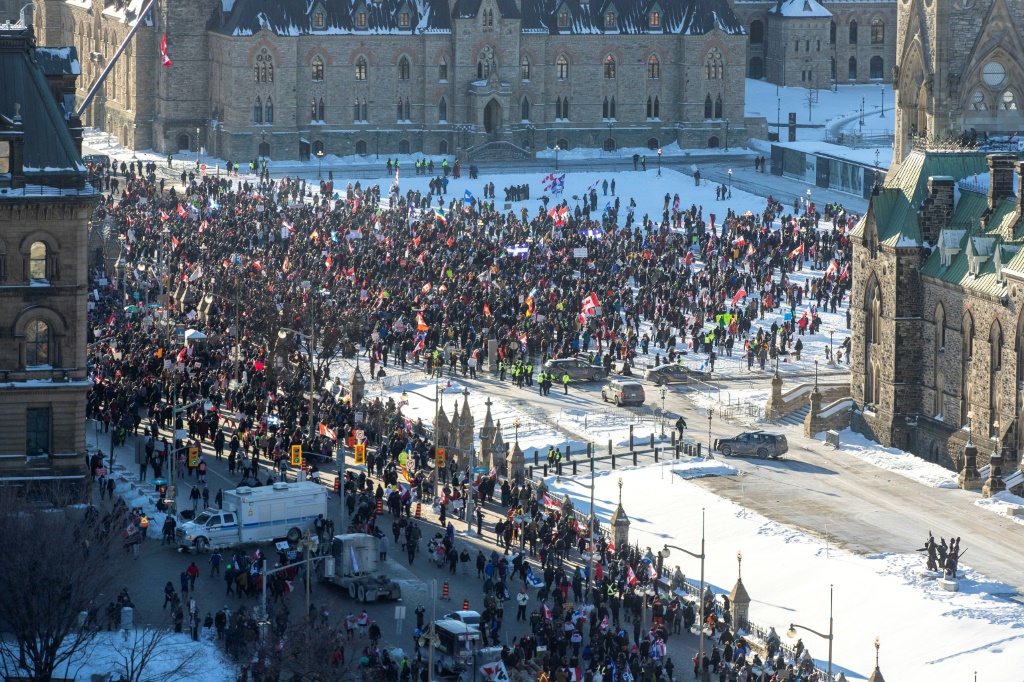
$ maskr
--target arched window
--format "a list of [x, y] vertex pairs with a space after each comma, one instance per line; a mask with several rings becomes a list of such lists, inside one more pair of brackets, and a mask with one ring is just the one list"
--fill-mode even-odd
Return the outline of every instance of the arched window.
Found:
[[267, 80], [269, 82], [273, 82], [274, 78], [274, 68], [272, 63], [270, 63], [267, 68], [268, 75]]
[[562, 102], [561, 97], [556, 98], [555, 113], [555, 120], [557, 121], [562, 118]]
[[857, 23], [854, 19], [849, 26], [849, 44], [858, 44], [858, 28]]
[[368, 146], [366, 140], [357, 140], [355, 147], [355, 151], [357, 155], [363, 156], [367, 155]]
[[971, 110], [982, 111], [987, 109], [984, 93], [980, 90], [974, 92], [969, 107]]
[[318, 120], [317, 115], [317, 102], [314, 97], [311, 101], [310, 118], [311, 122], [315, 122]]
[[944, 351], [946, 343], [946, 330], [944, 309], [941, 304], [937, 306], [935, 314], [935, 341], [934, 348], [936, 355]]
[[319, 56], [315, 56], [312, 62], [312, 80], [317, 82], [324, 81], [324, 60]]
[[524, 97], [521, 102], [521, 117], [522, 121], [528, 121], [530, 117], [530, 103], [528, 98]]
[[764, 26], [763, 22], [759, 20], [751, 22], [749, 29], [749, 42], [753, 45], [762, 45], [764, 42]]
[[360, 115], [360, 104], [357, 98], [353, 106], [353, 122], [357, 122], [361, 120]]
[[399, 98], [396, 105], [396, 121], [403, 121], [403, 101]]
[[869, 62], [870, 72], [869, 77], [872, 79], [883, 79], [884, 63], [882, 56], [873, 56]]
[[705, 119], [711, 119], [713, 116], [713, 103], [709, 93], [706, 97], [704, 107], [704, 113]]
[[1007, 90], [1002, 93], [1001, 100], [1001, 108], [1004, 110], [1017, 110], [1017, 105], [1014, 94], [1011, 90]]
[[567, 79], [569, 76], [569, 63], [567, 57], [563, 54], [558, 57], [556, 61], [556, 71], [558, 79]]
[[1002, 360], [1003, 338], [1001, 327], [998, 321], [994, 321], [990, 331], [990, 369], [994, 372], [1002, 370]]
[[656, 11], [652, 11], [649, 16], [649, 27], [654, 29], [659, 28], [661, 24], [660, 19], [660, 13]]
[[720, 95], [717, 95], [715, 100], [714, 111], [715, 113], [714, 118], [719, 119], [723, 118], [723, 105], [722, 100]]
[[998, 437], [1000, 429], [999, 416], [1002, 410], [1002, 395], [999, 389], [1000, 383], [1000, 377], [996, 375], [1002, 368], [1003, 334], [998, 320], [993, 322], [989, 335], [990, 349], [990, 384], [989, 407], [990, 437]]
[[402, 139], [399, 143], [399, 154], [409, 154], [411, 149], [410, 141], [406, 139]]
[[569, 97], [564, 97], [562, 105], [562, 109], [563, 119], [567, 120], [570, 118], [569, 109]]
[[439, 62], [438, 67], [438, 75], [439, 81], [447, 81], [448, 77], [448, 63], [446, 58], [442, 56]]
[[258, 124], [262, 122], [262, 104], [261, 100], [258, 96], [254, 102], [253, 113], [253, 122]]
[[835, 45], [837, 41], [837, 26], [835, 21], [830, 21], [830, 32], [829, 45]]
[[855, 57], [851, 57], [849, 60], [848, 69], [848, 80], [854, 81], [857, 80], [857, 61]]
[[318, 156], [325, 153], [325, 143], [321, 140], [315, 140], [311, 146], [311, 151], [314, 156]]
[[610, 55], [607, 55], [604, 61], [604, 78], [609, 79], [614, 79], [616, 76], [616, 66], [614, 58]]
[[607, 120], [609, 117], [609, 100], [607, 96], [604, 99], [603, 103], [602, 118]]
[[362, 56], [357, 58], [355, 65], [355, 79], [358, 81], [367, 81], [367, 64], [366, 59]]
[[273, 105], [272, 100], [269, 96], [267, 100], [266, 99], [264, 120], [267, 123], [273, 123]]
[[716, 46], [709, 51], [705, 59], [705, 74], [706, 80], [722, 80], [724, 73], [724, 61], [721, 53]]
[[410, 62], [406, 56], [402, 56], [398, 63], [398, 76], [400, 80], [409, 80], [410, 76]]
[[752, 57], [750, 61], [748, 77], [752, 79], [758, 80], [764, 77], [763, 59], [760, 57]]
[[944, 356], [946, 330], [944, 308], [940, 303], [935, 310], [935, 325], [933, 351], [934, 381], [935, 389], [933, 405], [933, 412], [937, 417], [941, 417], [943, 410], [943, 395], [945, 388], [945, 378], [941, 366], [941, 360]]
[[616, 143], [614, 138], [609, 137], [604, 140], [603, 146], [603, 150], [607, 152], [615, 151], [616, 147]]
[[882, 20], [878, 19], [874, 19], [871, 23], [871, 44], [883, 44], [885, 32]]
[[49, 327], [45, 321], [38, 319], [29, 322], [25, 328], [25, 365], [28, 367], [46, 365], [51, 364], [50, 351], [50, 332]]
[[410, 110], [410, 102], [408, 98], [406, 98], [404, 104], [404, 121], [411, 121]]
[[531, 66], [530, 61], [528, 57], [524, 55], [521, 59], [521, 81], [530, 81], [530, 76]]
[[368, 121], [367, 105], [367, 101], [364, 97], [362, 101], [361, 114], [361, 120], [365, 122]]
[[323, 98], [320, 98], [318, 106], [318, 120], [322, 122], [325, 121], [325, 104]]
[[449, 152], [448, 140], [440, 140], [438, 146], [438, 153], [442, 155], [447, 155]]
[[447, 118], [447, 106], [446, 99], [442, 97], [438, 104], [438, 122], [446, 122]]
[[616, 119], [616, 103], [615, 98], [613, 95], [610, 100], [609, 117], [611, 119]]
[[651, 55], [648, 60], [647, 67], [647, 75], [648, 79], [660, 79], [660, 63], [656, 55]]
[[29, 264], [29, 278], [33, 280], [46, 280], [48, 276], [47, 261], [48, 252], [47, 245], [41, 241], [37, 241], [32, 243], [30, 247]]
[[969, 424], [972, 399], [971, 394], [970, 370], [974, 351], [973, 343], [974, 339], [974, 332], [973, 319], [969, 311], [964, 315], [961, 331], [961, 355], [961, 421], [964, 426]]
[[648, 97], [647, 102], [646, 116], [648, 120], [649, 119], [653, 118], [653, 101], [651, 97]]
[[864, 336], [865, 340], [868, 344], [880, 344], [881, 334], [882, 304], [881, 293], [881, 289], [877, 281], [872, 279], [869, 285], [865, 298], [865, 332]]
[[490, 63], [487, 59], [479, 58], [477, 64], [477, 78], [481, 80], [489, 78], [490, 74]]
[[655, 120], [660, 118], [660, 101], [658, 96], [655, 96], [654, 101], [654, 110], [653, 112]]

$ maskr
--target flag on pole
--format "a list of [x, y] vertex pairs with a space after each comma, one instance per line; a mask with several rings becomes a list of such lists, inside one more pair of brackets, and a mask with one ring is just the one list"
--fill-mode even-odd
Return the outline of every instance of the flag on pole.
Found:
[[193, 282], [201, 278], [203, 274], [202, 270], [202, 266], [200, 263], [195, 269], [189, 276], [188, 281]]
[[169, 68], [172, 64], [172, 60], [169, 58], [167, 50], [167, 36], [164, 32], [161, 42], [160, 47], [162, 60], [162, 64], [165, 68]]
[[186, 211], [179, 202], [177, 206], [177, 211], [178, 215], [182, 218], [187, 218], [188, 215]]
[[543, 579], [538, 577], [533, 574], [532, 568], [527, 568], [526, 582], [528, 586], [537, 588], [543, 585], [544, 583]]
[[826, 276], [833, 274], [838, 271], [838, 265], [836, 261], [832, 260], [826, 270]]
[[484, 316], [491, 317], [491, 311], [488, 304], [485, 303], [483, 307]]
[[541, 611], [542, 615], [545, 620], [552, 620], [552, 613], [550, 609], [546, 604], [547, 603], [542, 602], [541, 607]]
[[333, 440], [338, 440], [335, 432], [324, 424], [319, 422], [319, 434], [330, 438]]
[[801, 244], [791, 252], [788, 257], [791, 258], [804, 254], [804, 246], [805, 245]]
[[436, 220], [440, 221], [442, 224], [447, 225], [447, 220], [442, 209], [435, 209], [435, 216]]
[[631, 566], [627, 566], [627, 580], [628, 584], [632, 586], [638, 584], [638, 579], [635, 574]]
[[177, 249], [180, 243], [179, 240], [172, 236], [171, 240], [173, 249]]
[[733, 297], [732, 302], [732, 306], [736, 306], [738, 301], [742, 298], [746, 297], [747, 293], [744, 288], [740, 288]]
[[526, 352], [528, 347], [528, 338], [526, 333], [524, 333], [519, 337], [519, 341], [523, 352]]

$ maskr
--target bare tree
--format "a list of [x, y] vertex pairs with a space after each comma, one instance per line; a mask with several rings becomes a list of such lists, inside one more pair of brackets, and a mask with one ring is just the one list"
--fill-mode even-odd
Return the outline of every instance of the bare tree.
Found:
[[360, 636], [348, 640], [343, 634], [342, 621], [335, 622], [315, 616], [308, 621], [301, 617], [292, 619], [282, 635], [268, 639], [259, 653], [259, 666], [268, 672], [296, 682], [344, 682], [363, 678], [359, 666], [359, 659], [370, 640]]
[[171, 627], [165, 626], [127, 631], [124, 637], [115, 637], [112, 646], [115, 672], [123, 682], [163, 682], [190, 677], [199, 671], [199, 648], [206, 645], [194, 642], [185, 634], [173, 632]]
[[92, 507], [60, 505], [78, 498], [71, 490], [55, 491], [55, 507], [41, 508], [26, 501], [10, 486], [0, 491], [0, 579], [7, 588], [0, 590], [0, 627], [13, 636], [0, 638], [0, 673], [10, 677], [41, 682], [48, 682], [63, 668], [70, 666], [93, 641], [102, 624], [98, 615], [102, 601], [111, 603], [110, 614], [121, 613], [115, 602], [127, 556], [122, 545], [122, 533], [127, 527], [127, 511], [122, 504], [106, 515]]

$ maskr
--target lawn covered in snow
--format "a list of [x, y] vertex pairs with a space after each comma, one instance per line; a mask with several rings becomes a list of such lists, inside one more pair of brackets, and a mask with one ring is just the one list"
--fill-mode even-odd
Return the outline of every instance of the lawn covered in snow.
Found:
[[[859, 555], [827, 547], [824, 541], [775, 522], [675, 476], [661, 477], [656, 466], [597, 474], [597, 515], [607, 524], [619, 494], [617, 479], [622, 478], [622, 504], [631, 521], [630, 541], [656, 550], [668, 542], [698, 552], [701, 540], [701, 508], [706, 510], [706, 578], [716, 593], [728, 593], [737, 578], [737, 550], [742, 552], [743, 581], [752, 599], [750, 620], [763, 627], [773, 626], [783, 637], [792, 621], [827, 633], [829, 614], [829, 586], [834, 585], [834, 671], [844, 671], [848, 679], [866, 679], [874, 668], [874, 637], [881, 636], [881, 670], [889, 682], [919, 682], [923, 680], [971, 680], [975, 670], [982, 681], [1019, 679], [1019, 663], [1024, 660], [1024, 605], [1007, 599], [1013, 587], [988, 580], [962, 563], [965, 574], [959, 594], [942, 591], [934, 581], [922, 582], [917, 575], [924, 567], [924, 555], [911, 554]], [[568, 493], [579, 511], [589, 511], [589, 476], [545, 479], [555, 498]], [[822, 669], [827, 664], [827, 643], [804, 630], [800, 635]], [[691, 578], [699, 575], [699, 562], [675, 551], [667, 565], [677, 565]]]

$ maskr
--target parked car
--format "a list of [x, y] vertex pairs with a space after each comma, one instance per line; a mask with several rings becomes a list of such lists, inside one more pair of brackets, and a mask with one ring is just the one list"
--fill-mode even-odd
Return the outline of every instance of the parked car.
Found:
[[99, 165], [109, 165], [110, 161], [109, 156], [101, 154], [87, 154], [82, 157], [84, 163], [91, 163]]
[[442, 617], [443, 620], [453, 620], [468, 624], [468, 625], [479, 626], [481, 619], [481, 614], [478, 612], [470, 610], [459, 610], [447, 614]]
[[688, 383], [690, 372], [688, 368], [679, 364], [673, 363], [671, 364], [663, 364], [656, 367], [646, 369], [644, 375], [644, 379], [660, 386], [672, 384]]
[[563, 375], [568, 374], [570, 382], [581, 381], [594, 381], [603, 379], [605, 375], [604, 369], [600, 366], [591, 364], [583, 360], [575, 358], [550, 359], [543, 367], [546, 373], [552, 374], [557, 382], [561, 382]]
[[756, 455], [759, 459], [776, 458], [788, 452], [788, 443], [785, 435], [758, 431], [741, 433], [733, 438], [715, 440], [715, 447], [723, 456], [742, 455]]
[[640, 383], [633, 381], [612, 380], [602, 387], [602, 399], [606, 402], [612, 401], [617, 405], [625, 405], [630, 404], [639, 405], [643, 405], [645, 401], [645, 391]]

